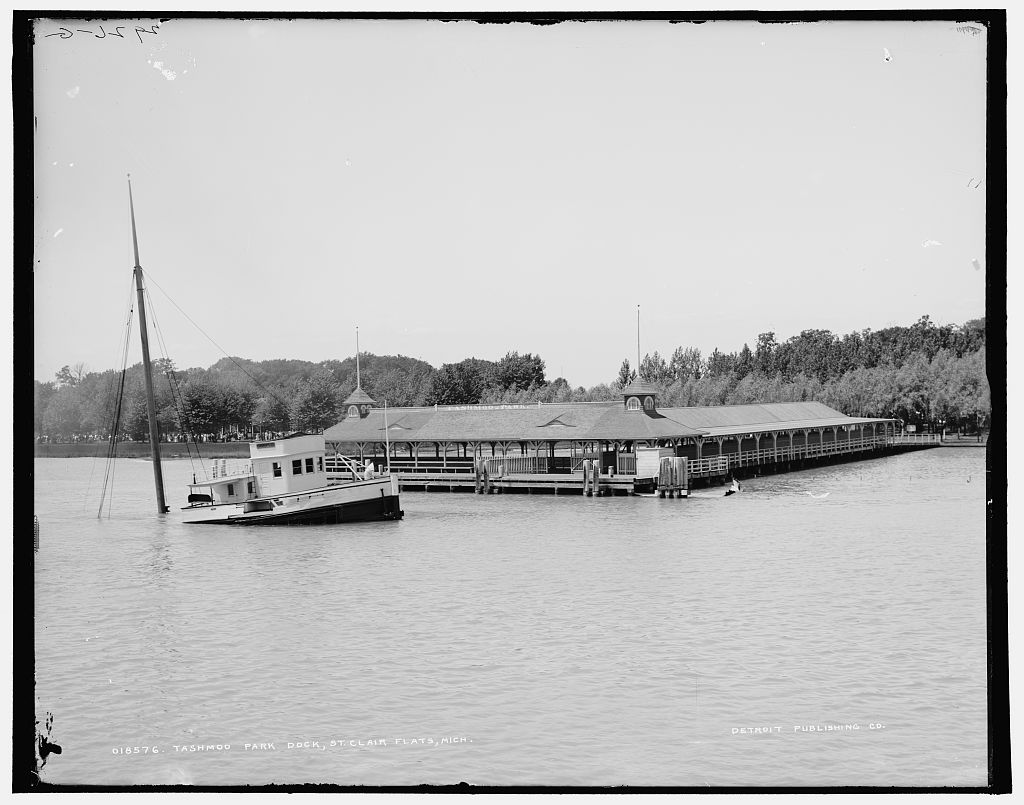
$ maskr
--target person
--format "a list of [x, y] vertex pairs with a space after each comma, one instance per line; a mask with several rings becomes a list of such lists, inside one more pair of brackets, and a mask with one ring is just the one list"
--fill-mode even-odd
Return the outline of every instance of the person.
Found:
[[736, 478], [731, 478], [731, 483], [730, 488], [726, 491], [725, 496], [729, 496], [738, 492], [741, 491], [741, 486], [739, 482]]

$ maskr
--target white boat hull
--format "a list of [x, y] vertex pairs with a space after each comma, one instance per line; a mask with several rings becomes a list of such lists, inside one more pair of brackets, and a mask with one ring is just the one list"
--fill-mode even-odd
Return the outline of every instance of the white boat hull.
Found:
[[332, 524], [346, 522], [401, 519], [403, 513], [400, 507], [397, 476], [385, 476], [269, 497], [252, 498], [246, 501], [226, 503], [195, 503], [181, 509], [184, 523], [197, 524], [250, 524], [254, 525], [285, 524]]

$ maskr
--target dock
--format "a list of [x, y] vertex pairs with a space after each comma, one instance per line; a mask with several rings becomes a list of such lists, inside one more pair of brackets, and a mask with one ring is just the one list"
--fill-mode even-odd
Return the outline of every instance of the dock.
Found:
[[[396, 473], [402, 491], [551, 494], [595, 496], [643, 494], [685, 498], [691, 489], [724, 484], [729, 479], [789, 471], [940, 446], [941, 435], [904, 433], [896, 420], [847, 416], [816, 402], [658, 409], [653, 391], [637, 383], [624, 389], [624, 402], [539, 405], [458, 406], [387, 410], [387, 419], [369, 404], [324, 433], [335, 452], [374, 464], [374, 471]], [[346, 480], [344, 465], [329, 458], [325, 468], [330, 479]]]

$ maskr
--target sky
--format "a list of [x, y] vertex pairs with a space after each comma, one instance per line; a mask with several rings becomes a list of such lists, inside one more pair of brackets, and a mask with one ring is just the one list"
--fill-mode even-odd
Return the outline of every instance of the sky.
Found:
[[[47, 381], [65, 364], [96, 371], [119, 367], [134, 266], [126, 174], [132, 175], [141, 259], [166, 353], [179, 367], [208, 366], [227, 354], [250, 358], [343, 359], [354, 354], [356, 326], [365, 352], [414, 356], [437, 366], [472, 356], [496, 360], [511, 350], [540, 354], [549, 375], [586, 387], [613, 380], [624, 357], [635, 363], [639, 304], [641, 351], [669, 355], [678, 345], [732, 351], [772, 330], [780, 342], [809, 328], [846, 332], [911, 324], [925, 314], [942, 325], [985, 315], [985, 33], [948, 22], [706, 23], [629, 22], [481, 25], [470, 21], [170, 20], [149, 33], [135, 33], [139, 20], [113, 20], [69, 25], [65, 19], [40, 24], [35, 47], [35, 377]], [[129, 362], [142, 359], [134, 330]]]

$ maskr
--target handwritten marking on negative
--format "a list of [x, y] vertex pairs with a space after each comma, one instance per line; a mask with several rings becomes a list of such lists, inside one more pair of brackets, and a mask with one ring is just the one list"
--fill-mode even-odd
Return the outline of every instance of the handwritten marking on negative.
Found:
[[[76, 29], [72, 30], [66, 27], [62, 27], [53, 33], [45, 34], [44, 38], [56, 36], [62, 40], [66, 40], [74, 37], [76, 33], [89, 35], [97, 39], [104, 39], [111, 37], [124, 39], [125, 35], [121, 32], [129, 27], [122, 25], [115, 26], [109, 31], [102, 25], [98, 25], [98, 32], [92, 29]], [[159, 26], [155, 24], [148, 28], [141, 26], [134, 26], [134, 31], [140, 44], [144, 42], [142, 34], [157, 35]]]

